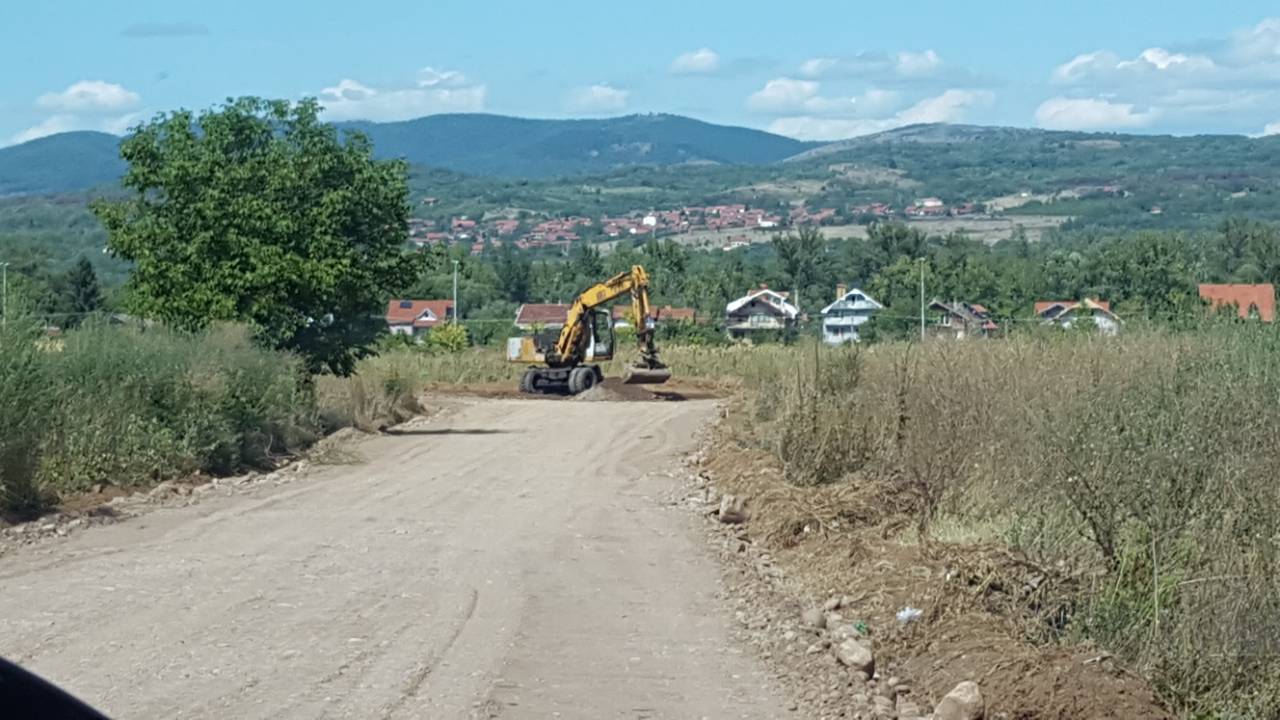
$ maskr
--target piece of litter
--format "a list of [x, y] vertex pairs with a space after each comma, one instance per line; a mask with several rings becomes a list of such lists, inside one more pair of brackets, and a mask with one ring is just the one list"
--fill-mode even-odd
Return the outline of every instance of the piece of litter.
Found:
[[924, 612], [920, 609], [908, 606], [897, 612], [896, 617], [900, 624], [905, 625], [918, 619]]

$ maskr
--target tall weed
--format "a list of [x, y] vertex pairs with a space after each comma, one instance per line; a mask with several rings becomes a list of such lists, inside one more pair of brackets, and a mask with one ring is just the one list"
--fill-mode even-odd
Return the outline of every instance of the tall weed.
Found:
[[777, 455], [789, 481], [803, 485], [859, 481], [858, 473], [886, 482], [898, 501], [907, 497], [922, 536], [944, 514], [949, 523], [1002, 528], [1006, 541], [1038, 562], [1068, 568], [1086, 589], [1065, 632], [1099, 641], [1145, 670], [1168, 699], [1186, 714], [1274, 718], [1280, 711], [1280, 510], [1280, 446], [1274, 441], [1280, 422], [1280, 332], [1273, 328], [1233, 325], [1202, 328], [1197, 334], [1131, 330], [1114, 339], [1079, 334], [1034, 336], [991, 342], [877, 345], [860, 352], [803, 348], [760, 348], [750, 360], [732, 348], [712, 348], [703, 372], [712, 375], [714, 362], [746, 378], [756, 441]]

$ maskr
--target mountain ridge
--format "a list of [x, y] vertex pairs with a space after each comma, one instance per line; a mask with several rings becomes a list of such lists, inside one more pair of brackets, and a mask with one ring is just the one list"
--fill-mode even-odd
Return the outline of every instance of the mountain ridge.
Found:
[[[346, 121], [334, 124], [341, 132], [360, 131], [370, 137], [379, 158], [402, 158], [415, 167], [447, 170], [481, 178], [540, 180], [605, 175], [628, 168], [697, 166], [772, 167], [837, 162], [887, 161], [886, 152], [936, 147], [942, 150], [989, 144], [993, 156], [1010, 150], [1012, 145], [1044, 141], [1104, 148], [1110, 145], [1159, 143], [1186, 148], [1218, 142], [1251, 143], [1271, 140], [1219, 135], [1175, 136], [1057, 131], [1028, 128], [950, 124], [918, 124], [828, 143], [805, 142], [755, 129], [715, 124], [673, 114], [636, 114], [604, 119], [537, 119], [478, 113], [433, 115], [399, 122]], [[0, 197], [84, 191], [115, 182], [126, 169], [117, 149], [121, 138], [101, 132], [79, 131], [57, 134], [0, 149]]]

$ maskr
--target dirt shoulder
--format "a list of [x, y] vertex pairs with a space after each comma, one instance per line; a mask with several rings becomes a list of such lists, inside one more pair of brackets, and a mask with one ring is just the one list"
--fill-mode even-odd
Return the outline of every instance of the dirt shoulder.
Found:
[[[724, 432], [713, 432], [690, 461], [690, 486], [683, 503], [706, 517], [708, 535], [729, 568], [730, 591], [742, 608], [739, 620], [745, 640], [756, 646], [808, 712], [816, 717], [924, 717], [961, 682], [977, 682], [989, 718], [1171, 718], [1145, 681], [1104, 652], [1085, 646], [1059, 646], [1043, 642], [1061, 611], [1054, 569], [1039, 568], [999, 547], [917, 543], [874, 486], [801, 489], [782, 483], [780, 468], [765, 454], [736, 446]], [[875, 669], [865, 677], [840, 660], [840, 644], [856, 628], [855, 640], [874, 652]], [[718, 522], [722, 509], [734, 514], [740, 506], [746, 522]]]

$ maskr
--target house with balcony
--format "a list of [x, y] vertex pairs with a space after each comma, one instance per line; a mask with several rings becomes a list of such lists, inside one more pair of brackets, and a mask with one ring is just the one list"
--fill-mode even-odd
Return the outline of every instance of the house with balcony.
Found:
[[799, 308], [790, 301], [788, 292], [771, 290], [763, 285], [726, 305], [726, 329], [732, 338], [748, 338], [755, 334], [770, 331], [783, 331], [796, 325], [799, 315]]
[[928, 325], [929, 334], [934, 337], [961, 340], [959, 339], [989, 337], [998, 331], [998, 326], [985, 306], [958, 301], [946, 302], [934, 299], [927, 308], [934, 321]]
[[882, 305], [858, 288], [847, 289], [842, 283], [836, 287], [836, 300], [822, 310], [822, 325], [824, 342], [835, 345], [859, 341], [859, 328], [868, 321], [878, 312], [884, 309]]
[[1037, 301], [1034, 306], [1035, 315], [1043, 322], [1067, 329], [1073, 328], [1079, 323], [1090, 323], [1096, 331], [1105, 335], [1116, 335], [1119, 331], [1121, 320], [1111, 309], [1110, 302], [1086, 298], [1079, 301]]

